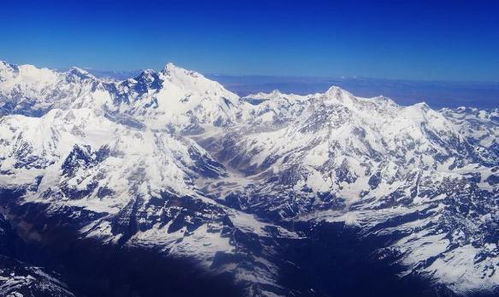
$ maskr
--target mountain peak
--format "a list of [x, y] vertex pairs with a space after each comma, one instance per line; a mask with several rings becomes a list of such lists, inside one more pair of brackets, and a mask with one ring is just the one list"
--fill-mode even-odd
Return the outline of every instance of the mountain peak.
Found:
[[336, 101], [341, 102], [342, 104], [353, 105], [356, 100], [354, 96], [352, 94], [345, 90], [337, 86], [332, 86], [324, 93], [324, 97], [325, 101], [329, 102]]
[[87, 71], [81, 68], [74, 66], [73, 66], [66, 72], [69, 77], [73, 78], [86, 79], [91, 78], [95, 78], [94, 76]]
[[89, 74], [89, 72], [81, 68], [74, 66], [70, 68], [69, 72], [79, 73], [84, 74]]
[[152, 69], [145, 69], [137, 76], [132, 79], [134, 80], [128, 81], [134, 84], [135, 84], [134, 89], [140, 93], [147, 93], [148, 89], [159, 90], [162, 86], [162, 81], [159, 73]]
[[16, 65], [11, 64], [7, 62], [3, 61], [0, 60], [0, 71], [9, 71], [9, 72], [13, 70], [18, 70], [18, 66]]
[[275, 89], [269, 94], [276, 96], [277, 96], [282, 94], [280, 90], [279, 89]]
[[171, 62], [170, 62], [166, 64], [163, 70], [164, 73], [183, 72], [187, 72], [189, 71], [185, 69], [176, 65]]
[[283, 93], [280, 90], [276, 89], [275, 89], [270, 92], [263, 92], [253, 93], [246, 96], [245, 97], [245, 98], [258, 99], [263, 99], [267, 100], [272, 99], [277, 99], [281, 97], [288, 95]]
[[334, 85], [329, 88], [328, 89], [325, 93], [327, 95], [335, 95], [346, 94], [350, 94], [350, 93], [338, 86], [337, 86]]
[[141, 80], [153, 80], [158, 78], [158, 74], [155, 70], [151, 69], [145, 69], [138, 75], [134, 78], [134, 79], [138, 81]]
[[178, 66], [170, 62], [166, 64], [166, 65], [161, 72], [165, 75], [167, 76], [181, 78], [179, 77], [185, 78], [189, 77], [190, 78], [199, 78], [206, 79], [203, 75], [198, 72], [186, 69]]
[[193, 71], [177, 66], [172, 63], [167, 63], [163, 70], [160, 72], [164, 75], [170, 78], [171, 79], [182, 80], [182, 81], [195, 79], [204, 78], [204, 76], [197, 72]]

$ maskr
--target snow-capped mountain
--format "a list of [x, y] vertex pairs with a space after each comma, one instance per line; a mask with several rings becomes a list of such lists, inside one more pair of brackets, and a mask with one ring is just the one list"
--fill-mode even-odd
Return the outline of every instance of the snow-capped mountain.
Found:
[[113, 120], [139, 126], [147, 124], [150, 128], [197, 131], [205, 124], [218, 127], [232, 123], [242, 111], [238, 96], [228, 91], [216, 82], [207, 79], [201, 74], [183, 69], [169, 63], [160, 73], [150, 70], [145, 70], [136, 77], [121, 82], [98, 79], [84, 70], [74, 67], [62, 74], [45, 68], [39, 69], [30, 65], [17, 66], [0, 61], [0, 95], [3, 99], [0, 107], [3, 114], [22, 114], [30, 116], [41, 116], [53, 109], [69, 109], [90, 108], [104, 113]]
[[359, 98], [335, 86], [323, 93], [305, 95], [283, 94], [278, 91], [254, 94], [241, 98], [200, 74], [168, 64], [162, 71], [145, 70], [137, 77], [121, 81], [99, 79], [78, 67], [62, 73], [27, 65], [17, 66], [0, 61], [0, 189], [16, 190], [16, 199], [3, 199], [4, 207], [21, 217], [33, 211], [42, 213], [49, 219], [30, 223], [72, 226], [82, 237], [98, 239], [101, 243], [156, 249], [167, 255], [193, 258], [210, 272], [231, 274], [249, 296], [305, 294], [282, 285], [280, 271], [285, 259], [279, 254], [285, 242], [306, 241], [306, 234], [292, 227], [298, 223], [341, 223], [355, 228], [362, 237], [390, 238], [374, 251], [380, 258], [388, 254], [397, 255], [397, 261], [404, 269], [402, 275], [421, 275], [459, 294], [496, 291], [499, 280], [499, 189], [498, 184], [499, 154], [497, 141], [499, 132], [497, 110], [487, 111], [460, 108], [435, 111], [424, 103], [402, 107], [386, 97]]

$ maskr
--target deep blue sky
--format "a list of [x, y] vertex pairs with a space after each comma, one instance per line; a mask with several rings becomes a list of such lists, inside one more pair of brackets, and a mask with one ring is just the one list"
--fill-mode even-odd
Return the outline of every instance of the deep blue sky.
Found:
[[55, 68], [63, 68], [74, 65], [101, 70], [130, 70], [148, 68], [160, 69], [168, 61], [205, 73], [351, 77], [356, 76], [363, 77], [432, 80], [464, 80], [499, 81], [499, 1], [299, 1], [159, 1], [155, 0], [117, 1], [41, 1], [3, 0], [0, 4], [0, 59], [18, 64], [27, 63]]

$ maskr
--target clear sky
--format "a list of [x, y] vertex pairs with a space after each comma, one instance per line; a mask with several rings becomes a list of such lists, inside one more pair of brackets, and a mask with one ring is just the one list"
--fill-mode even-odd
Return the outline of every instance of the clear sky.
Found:
[[169, 61], [184, 67], [205, 73], [313, 76], [334, 76], [436, 80], [468, 80], [499, 81], [499, 1], [315, 1], [160, 1], [156, 0], [114, 1], [109, 0], [55, 1], [2, 0], [0, 4], [0, 59], [17, 64], [27, 63], [55, 68], [63, 68], [74, 65], [101, 70], [131, 70], [147, 68], [159, 69]]

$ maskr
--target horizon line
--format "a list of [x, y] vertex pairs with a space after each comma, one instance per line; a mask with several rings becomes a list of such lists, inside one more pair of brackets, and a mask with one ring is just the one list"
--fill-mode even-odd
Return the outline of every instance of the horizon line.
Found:
[[[412, 82], [435, 83], [453, 83], [460, 84], [464, 83], [481, 84], [497, 84], [499, 87], [499, 80], [471, 80], [449, 79], [424, 79], [408, 78], [376, 77], [356, 75], [352, 76], [342, 75], [338, 76], [332, 75], [305, 75], [294, 74], [290, 75], [270, 74], [257, 74], [259, 73], [245, 74], [224, 73], [216, 72], [204, 72], [184, 67], [172, 62], [167, 62], [163, 68], [170, 63], [177, 67], [196, 72], [206, 76], [216, 77], [249, 78], [272, 78], [295, 79], [316, 79], [325, 80], [329, 79], [334, 80], [357, 80], [386, 81]], [[25, 65], [30, 65], [39, 68], [46, 68], [54, 71], [61, 72], [67, 71], [73, 68], [79, 68], [91, 73], [91, 74], [99, 76], [99, 73], [123, 73], [130, 74], [134, 73], [139, 74], [144, 71], [149, 70], [153, 70], [157, 72], [161, 72], [161, 69], [154, 67], [143, 67], [139, 69], [122, 70], [98, 69], [93, 67], [77, 66], [75, 65], [62, 67], [40, 66], [28, 63], [11, 63], [4, 59], [0, 59], [1, 62], [18, 66]]]

